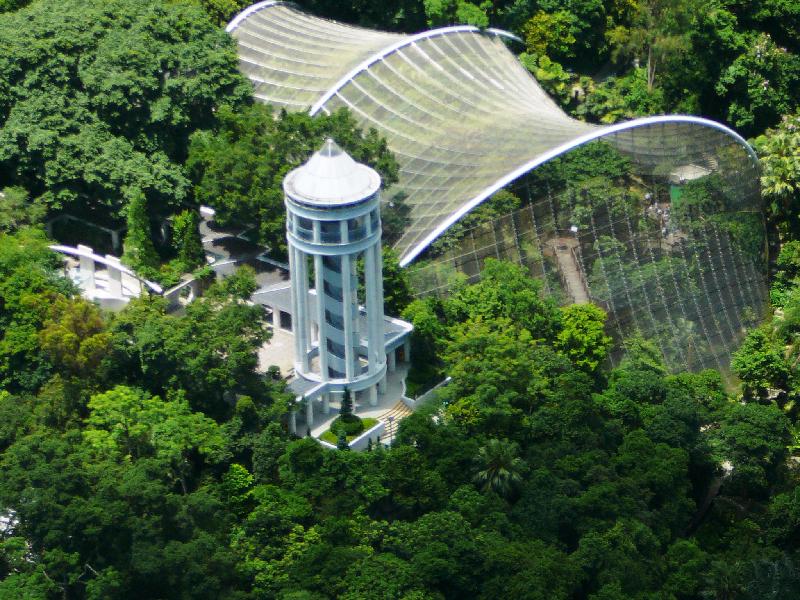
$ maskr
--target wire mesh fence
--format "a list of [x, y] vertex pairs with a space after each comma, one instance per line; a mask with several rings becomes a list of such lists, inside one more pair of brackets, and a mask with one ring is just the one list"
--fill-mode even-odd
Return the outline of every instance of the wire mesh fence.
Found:
[[695, 370], [710, 367], [727, 370], [731, 352], [737, 347], [747, 328], [756, 325], [766, 306], [766, 239], [755, 167], [743, 147], [723, 134], [690, 126], [654, 126], [611, 137], [606, 141], [629, 160], [624, 177], [611, 180], [601, 176], [574, 181], [543, 182], [534, 175], [518, 184], [515, 190], [527, 201], [525, 206], [498, 219], [467, 229], [451, 249], [437, 255], [435, 249], [410, 269], [412, 280], [421, 295], [445, 295], [465, 281], [478, 282], [486, 258], [509, 260], [525, 266], [531, 276], [541, 280], [544, 293], [562, 303], [593, 302], [609, 312], [609, 332], [619, 341], [615, 361], [624, 353], [624, 341], [637, 334], [654, 342], [671, 368]]
[[[660, 117], [610, 129], [578, 121], [564, 114], [508, 49], [501, 35], [467, 27], [454, 27], [408, 36], [368, 30], [313, 17], [288, 4], [276, 3], [251, 12], [229, 29], [238, 42], [241, 70], [252, 80], [256, 99], [292, 110], [331, 111], [345, 106], [364, 129], [374, 128], [384, 137], [399, 163], [399, 181], [386, 196], [388, 202], [402, 194], [410, 214], [393, 244], [406, 262], [415, 257], [466, 210], [509, 182], [526, 201], [524, 208], [462, 233], [455, 248], [443, 253], [427, 252], [427, 259], [411, 269], [422, 294], [447, 293], [458, 280], [477, 280], [487, 256], [523, 263], [533, 277], [541, 279], [544, 291], [562, 302], [595, 302], [609, 311], [611, 332], [621, 342], [637, 333], [654, 340], [669, 364], [676, 368], [727, 367], [730, 351], [763, 311], [766, 299], [765, 237], [754, 160], [743, 141], [721, 126], [686, 117]], [[598, 135], [629, 161], [624, 178], [550, 181], [536, 173], [547, 172], [550, 159]]]

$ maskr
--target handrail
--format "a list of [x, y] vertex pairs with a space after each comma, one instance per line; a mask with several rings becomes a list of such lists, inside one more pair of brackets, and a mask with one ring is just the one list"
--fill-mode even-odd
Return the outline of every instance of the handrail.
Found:
[[81, 258], [88, 258], [109, 268], [117, 270], [134, 278], [157, 294], [163, 294], [163, 288], [157, 284], [144, 279], [122, 264], [111, 261], [102, 256], [76, 248], [72, 247], [55, 244], [49, 246], [50, 249], [57, 252], [74, 256]]

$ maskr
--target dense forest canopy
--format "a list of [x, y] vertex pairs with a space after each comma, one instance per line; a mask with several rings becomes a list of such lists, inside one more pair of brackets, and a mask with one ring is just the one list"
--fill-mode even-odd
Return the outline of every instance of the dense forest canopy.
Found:
[[[762, 380], [743, 371], [749, 402], [734, 402], [715, 371], [668, 376], [651, 345], [643, 339], [621, 367], [610, 373], [603, 365], [609, 345], [602, 310], [592, 306], [558, 306], [541, 298], [540, 285], [514, 264], [491, 262], [482, 283], [464, 287], [446, 301], [414, 301], [404, 312], [415, 324], [414, 370], [435, 369], [453, 377], [438, 399], [403, 421], [394, 446], [361, 453], [323, 450], [313, 438], [291, 439], [279, 421], [289, 400], [277, 384], [254, 375], [255, 352], [265, 336], [260, 309], [240, 302], [250, 291], [246, 269], [189, 306], [185, 316], [167, 316], [159, 299], [138, 300], [116, 316], [106, 315], [74, 294], [38, 232], [26, 230], [0, 238], [2, 321], [0, 419], [0, 501], [4, 519], [0, 539], [0, 598], [420, 598], [699, 598], [727, 593], [729, 598], [790, 597], [798, 581], [793, 552], [798, 533], [796, 475], [786, 459], [793, 445], [794, 410], [758, 395]], [[759, 353], [767, 377], [780, 372], [781, 352], [769, 354], [769, 335], [744, 346], [742, 353]]]
[[[632, 336], [625, 361], [612, 370], [606, 316], [596, 305], [558, 305], [520, 265], [489, 260], [479, 283], [455, 282], [447, 299], [413, 299], [407, 276], [387, 252], [387, 306], [414, 324], [409, 390], [421, 391], [448, 375], [451, 383], [402, 423], [392, 445], [361, 453], [325, 450], [313, 439], [289, 435], [285, 415], [296, 408], [282, 382], [256, 372], [258, 348], [270, 338], [263, 309], [247, 301], [257, 284], [246, 267], [211, 288], [176, 316], [159, 297], [142, 297], [113, 315], [82, 299], [37, 224], [60, 211], [74, 211], [102, 222], [127, 223], [125, 258], [143, 272], [166, 276], [202, 265], [195, 206], [208, 202], [229, 222], [257, 224], [260, 241], [281, 248], [280, 179], [330, 134], [391, 181], [397, 164], [375, 132], [359, 131], [345, 112], [317, 120], [252, 106], [250, 84], [237, 72], [235, 47], [220, 27], [247, 3], [237, 0], [0, 0], [0, 437], [0, 599], [394, 599], [668, 600], [800, 598], [800, 475], [797, 470], [800, 339], [800, 124], [798, 120], [800, 9], [793, 1], [514, 0], [474, 3], [467, 0], [302, 1], [310, 12], [356, 24], [406, 32], [458, 22], [507, 28], [525, 40], [520, 59], [572, 114], [600, 123], [669, 110], [721, 118], [755, 140], [762, 162], [762, 186], [776, 252], [770, 295], [775, 314], [750, 331], [731, 364], [739, 382], [727, 386], [718, 370], [670, 373], [651, 340]], [[541, 172], [541, 182], [561, 168], [588, 194], [603, 193], [592, 181], [617, 178], [618, 158], [597, 148]], [[443, 249], [457, 245], [463, 228], [516, 209], [520, 198], [502, 191], [440, 242]], [[150, 237], [150, 215], [174, 216], [174, 247], [157, 248]], [[384, 222], [402, 228], [403, 208], [399, 202]], [[707, 203], [709, 196], [696, 189], [690, 199]]]

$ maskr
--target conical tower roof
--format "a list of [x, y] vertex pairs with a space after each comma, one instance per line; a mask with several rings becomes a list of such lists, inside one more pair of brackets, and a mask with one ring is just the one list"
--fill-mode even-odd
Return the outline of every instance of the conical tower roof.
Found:
[[353, 204], [370, 197], [380, 188], [381, 180], [377, 172], [365, 165], [357, 163], [329, 137], [323, 145], [305, 164], [289, 173], [283, 183], [285, 193], [294, 201], [313, 206], [327, 207]]

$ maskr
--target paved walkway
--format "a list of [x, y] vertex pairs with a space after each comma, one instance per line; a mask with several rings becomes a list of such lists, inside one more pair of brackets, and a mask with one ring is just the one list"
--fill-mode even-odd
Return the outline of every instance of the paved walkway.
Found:
[[280, 368], [282, 377], [287, 377], [293, 372], [294, 366], [294, 338], [293, 334], [277, 327], [269, 326], [273, 336], [260, 348], [258, 353], [259, 361], [258, 370], [261, 372], [266, 372], [269, 366], [276, 365]]
[[574, 238], [555, 238], [547, 242], [547, 243], [553, 246], [559, 269], [562, 275], [567, 288], [567, 292], [574, 304], [582, 304], [589, 303], [590, 301], [586, 286], [580, 272], [580, 268], [576, 261], [573, 249], [579, 244]]
[[[378, 394], [378, 406], [370, 407], [367, 394], [359, 392], [356, 399], [355, 413], [362, 418], [375, 418], [380, 419], [391, 414], [398, 404], [402, 404], [402, 398], [405, 394], [405, 380], [408, 364], [398, 364], [395, 372], [387, 374], [387, 381], [386, 394]], [[330, 427], [330, 423], [339, 415], [340, 403], [330, 402], [330, 415], [323, 415], [321, 401], [314, 401], [314, 421], [311, 431], [313, 436], [318, 437]], [[297, 414], [297, 429], [298, 435], [304, 435], [308, 428], [305, 419], [305, 408], [300, 407]]]

